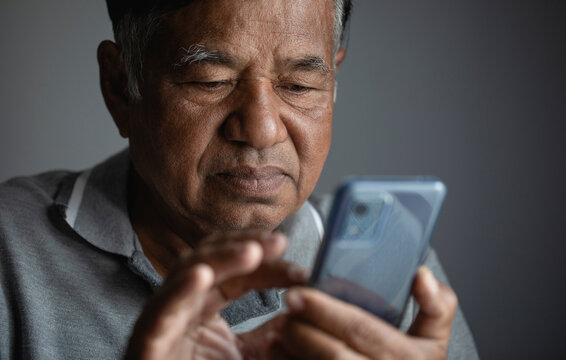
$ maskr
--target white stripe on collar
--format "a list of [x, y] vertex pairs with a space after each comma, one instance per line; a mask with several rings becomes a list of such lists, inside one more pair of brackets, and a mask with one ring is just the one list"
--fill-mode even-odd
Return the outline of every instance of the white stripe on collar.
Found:
[[318, 233], [321, 240], [324, 236], [324, 228], [321, 216], [311, 203], [307, 201], [308, 206], [310, 211], [311, 211]]
[[92, 169], [90, 169], [81, 173], [77, 178], [74, 184], [65, 214], [67, 223], [73, 228], [75, 223], [76, 219], [83, 197], [86, 184], [91, 173]]

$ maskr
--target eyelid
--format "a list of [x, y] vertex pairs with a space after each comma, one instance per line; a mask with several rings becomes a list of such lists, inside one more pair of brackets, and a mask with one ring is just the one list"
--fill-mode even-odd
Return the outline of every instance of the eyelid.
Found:
[[200, 84], [206, 85], [213, 84], [226, 84], [230, 83], [230, 81], [222, 80], [216, 80], [212, 81], [195, 81], [195, 83]]
[[299, 84], [291, 83], [290, 84], [286, 84], [282, 86], [294, 92], [300, 93], [298, 92], [306, 92], [311, 90], [315, 90], [315, 88], [308, 86]]
[[192, 64], [192, 65], [185, 67], [181, 70], [172, 72], [172, 78], [177, 80], [175, 81], [179, 83], [189, 83], [191, 82], [196, 83], [219, 82], [232, 82], [237, 75], [231, 70], [220, 67], [216, 67], [209, 64]]
[[299, 94], [300, 93], [305, 93], [310, 91], [321, 90], [316, 86], [314, 86], [310, 84], [294, 81], [287, 81], [281, 83], [277, 85], [277, 88], [279, 88], [290, 91], [291, 92]]
[[186, 81], [182, 83], [189, 84], [205, 86], [212, 84], [225, 85], [229, 85], [234, 83], [234, 81], [232, 80], [204, 80], [206, 81], [200, 80], [193, 80], [189, 81]]
[[278, 77], [278, 81], [281, 86], [285, 86], [294, 85], [300, 86], [312, 89], [317, 89], [321, 90], [327, 88], [328, 78], [320, 76], [320, 73], [308, 72], [293, 72], [295, 73], [285, 74]]

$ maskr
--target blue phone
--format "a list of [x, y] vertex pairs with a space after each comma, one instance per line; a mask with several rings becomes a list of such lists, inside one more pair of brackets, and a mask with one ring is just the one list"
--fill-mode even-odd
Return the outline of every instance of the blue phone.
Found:
[[310, 281], [310, 285], [347, 302], [355, 304], [397, 326], [409, 295], [416, 270], [423, 262], [429, 246], [429, 239], [447, 189], [439, 179], [426, 177], [412, 178], [359, 178], [349, 180], [337, 190], [327, 223], [324, 239], [318, 254]]

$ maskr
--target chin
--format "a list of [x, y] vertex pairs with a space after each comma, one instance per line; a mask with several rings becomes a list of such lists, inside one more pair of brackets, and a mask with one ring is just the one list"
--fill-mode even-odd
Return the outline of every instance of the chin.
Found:
[[276, 206], [269, 204], [254, 203], [252, 204], [241, 204], [229, 206], [222, 206], [215, 212], [206, 216], [209, 224], [214, 232], [253, 230], [258, 230], [271, 231], [278, 227], [282, 221], [296, 211], [294, 207]]

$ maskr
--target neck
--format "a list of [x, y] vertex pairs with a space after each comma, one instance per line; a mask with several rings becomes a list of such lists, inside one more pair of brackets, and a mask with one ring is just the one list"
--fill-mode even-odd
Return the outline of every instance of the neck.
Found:
[[169, 218], [165, 210], [165, 206], [161, 204], [135, 171], [133, 171], [130, 189], [132, 189], [128, 202], [130, 220], [134, 230], [138, 237], [144, 252], [158, 273], [165, 278], [170, 270], [178, 260], [180, 254], [190, 252], [197, 245], [198, 240], [204, 236], [196, 231], [187, 234], [185, 230], [182, 237], [180, 232], [175, 231], [174, 221]]

